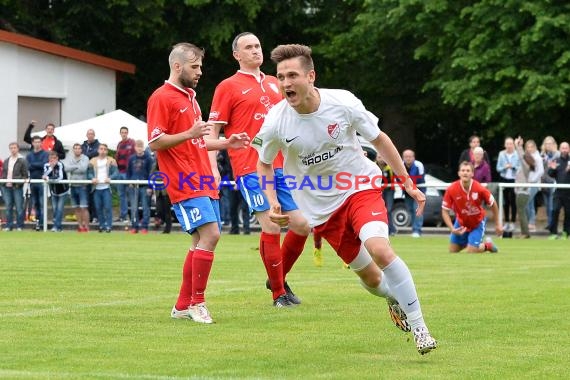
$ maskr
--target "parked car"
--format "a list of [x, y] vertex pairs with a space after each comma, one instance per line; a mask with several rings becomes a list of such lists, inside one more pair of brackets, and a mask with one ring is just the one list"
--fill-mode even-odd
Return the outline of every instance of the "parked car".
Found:
[[[441, 209], [443, 194], [445, 190], [447, 183], [429, 174], [425, 174], [426, 186], [426, 205], [424, 211], [424, 226], [440, 226], [443, 222], [441, 215]], [[404, 196], [404, 191], [396, 185], [394, 197], [394, 205], [392, 211], [392, 216], [394, 224], [397, 228], [404, 227], [409, 227], [411, 224], [411, 216], [405, 205]], [[361, 145], [365, 151], [370, 151], [377, 152], [370, 143], [359, 136], [359, 140]]]
[[[426, 173], [425, 178], [427, 187], [425, 192], [426, 196], [426, 205], [424, 211], [424, 225], [429, 226], [440, 226], [443, 222], [441, 214], [442, 196], [443, 191], [437, 188], [445, 188], [446, 182], [440, 180]], [[395, 190], [394, 201], [394, 206], [392, 212], [395, 227], [408, 227], [411, 223], [411, 216], [405, 205], [404, 194], [402, 190], [398, 188]], [[428, 187], [435, 185], [439, 187]]]

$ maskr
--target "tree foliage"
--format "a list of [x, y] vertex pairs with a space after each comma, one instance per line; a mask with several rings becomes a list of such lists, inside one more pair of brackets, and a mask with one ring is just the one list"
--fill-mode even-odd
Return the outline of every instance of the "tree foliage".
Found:
[[443, 103], [454, 107], [468, 109], [470, 120], [477, 121], [489, 126], [492, 132], [514, 132], [539, 127], [544, 132], [561, 122], [567, 106], [570, 94], [570, 45], [570, 6], [568, 2], [547, 0], [531, 1], [508, 0], [452, 1], [442, 0], [426, 1], [393, 1], [386, 18], [389, 26], [401, 38], [413, 38], [417, 45], [414, 51], [415, 59], [429, 61], [434, 65], [429, 78], [422, 89], [440, 91]]
[[[560, 0], [348, 0], [338, 1], [316, 0], [40, 0], [0, 0], [0, 28], [104, 55], [136, 64], [138, 72], [133, 76], [124, 75], [119, 80], [117, 106], [137, 115], [145, 115], [147, 97], [168, 75], [167, 56], [170, 48], [175, 42], [188, 41], [206, 48], [205, 72], [200, 85], [200, 102], [206, 110], [216, 84], [236, 70], [237, 66], [231, 55], [231, 41], [238, 32], [252, 31], [260, 37], [267, 57], [271, 48], [281, 43], [303, 43], [312, 46], [318, 74], [317, 85], [324, 87], [344, 87], [356, 93], [373, 112], [386, 114], [392, 132], [405, 145], [418, 147], [431, 160], [445, 151], [451, 163], [471, 133], [477, 132], [488, 138], [518, 133], [537, 138], [549, 134], [566, 138], [570, 85], [570, 3]], [[274, 73], [274, 66], [266, 59], [264, 71]]]

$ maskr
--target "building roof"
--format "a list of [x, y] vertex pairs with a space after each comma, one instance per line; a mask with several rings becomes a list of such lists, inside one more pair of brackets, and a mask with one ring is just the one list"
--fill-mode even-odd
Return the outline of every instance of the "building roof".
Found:
[[136, 69], [135, 65], [127, 62], [117, 60], [57, 44], [45, 41], [24, 35], [10, 32], [4, 30], [0, 30], [0, 42], [5, 42], [32, 49], [46, 53], [87, 63], [113, 70], [127, 73], [134, 74]]

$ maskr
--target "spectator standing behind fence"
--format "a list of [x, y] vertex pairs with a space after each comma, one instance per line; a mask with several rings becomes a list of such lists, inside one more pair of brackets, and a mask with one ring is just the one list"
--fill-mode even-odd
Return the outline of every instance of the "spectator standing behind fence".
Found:
[[94, 187], [94, 194], [95, 206], [97, 210], [99, 227], [99, 232], [105, 232], [110, 233], [112, 229], [112, 195], [110, 185], [111, 179], [117, 179], [118, 172], [117, 169], [117, 164], [114, 158], [108, 156], [108, 145], [103, 143], [99, 145], [98, 156], [90, 160], [87, 178], [91, 180]]
[[[544, 169], [543, 162], [534, 140], [528, 140], [525, 144], [525, 155], [527, 155], [531, 170], [528, 177], [528, 183], [539, 184], [544, 173]], [[529, 232], [536, 232], [536, 217], [535, 198], [540, 189], [537, 187], [529, 187], [529, 198], [527, 206], [528, 224]]]
[[62, 223], [65, 201], [69, 192], [69, 185], [65, 183], [58, 183], [59, 181], [68, 179], [67, 178], [63, 163], [59, 161], [58, 153], [54, 151], [50, 151], [48, 161], [44, 166], [44, 172], [43, 179], [50, 181], [49, 187], [51, 195], [51, 199], [53, 212], [53, 225], [51, 231], [54, 232], [62, 232]]
[[487, 183], [492, 182], [490, 165], [484, 158], [485, 153], [482, 147], [476, 147], [473, 151], [473, 161], [472, 161], [474, 168], [474, 174], [473, 179], [481, 183]]
[[[89, 231], [89, 211], [88, 207], [89, 199], [89, 192], [87, 184], [71, 184], [70, 189], [71, 201], [77, 221], [77, 231], [81, 233]], [[89, 158], [83, 153], [83, 146], [76, 142], [73, 146], [73, 151], [71, 155], [69, 155], [64, 163], [65, 169], [69, 180], [87, 180], [87, 173], [89, 165]]]
[[[515, 179], [515, 183], [528, 183], [530, 174], [534, 168], [534, 160], [528, 151], [523, 150], [524, 142], [520, 136], [514, 140], [515, 148], [520, 164], [516, 173]], [[521, 233], [519, 237], [525, 239], [530, 237], [528, 222], [527, 206], [528, 204], [530, 191], [528, 187], [515, 187], [514, 189], [516, 196], [516, 206], [518, 211]]]
[[[544, 138], [541, 148], [541, 153], [544, 169], [544, 173], [541, 180], [542, 183], [551, 184], [555, 183], [555, 180], [548, 173], [550, 163], [554, 161], [560, 157], [556, 140], [551, 135]], [[547, 222], [546, 229], [548, 230], [552, 222], [553, 204], [553, 200], [555, 189], [553, 188], [544, 188], [542, 191], [543, 201], [547, 218]]]
[[[24, 212], [23, 183], [17, 183], [7, 182], [2, 184], [2, 193], [6, 209], [6, 216], [7, 222], [4, 231], [12, 231], [15, 227], [17, 231], [21, 231], [24, 226]], [[13, 142], [9, 144], [10, 156], [3, 161], [2, 172], [1, 179], [11, 180], [20, 179], [28, 179], [28, 165], [26, 160], [19, 152], [19, 148], [18, 143]], [[14, 207], [16, 210], [16, 219], [14, 227]]]
[[[41, 146], [41, 138], [35, 135], [32, 139], [32, 151], [27, 154], [26, 159], [27, 160], [30, 179], [42, 179], [44, 172], [44, 166], [48, 161], [48, 152], [44, 151]], [[39, 231], [43, 229], [43, 183], [30, 183], [30, 199], [35, 212], [36, 219], [35, 226], [35, 230]]]
[[[48, 151], [57, 151], [59, 159], [63, 160], [66, 154], [62, 144], [60, 140], [58, 140], [54, 134], [55, 129], [55, 125], [51, 123], [47, 123], [45, 127], [46, 134], [41, 138], [41, 146], [43, 150]], [[24, 137], [24, 141], [28, 143], [28, 144], [32, 144], [31, 132], [35, 125], [35, 121], [32, 120], [29, 125], [25, 132]]]
[[[425, 172], [423, 163], [415, 159], [415, 155], [414, 151], [408, 149], [402, 153], [403, 161], [408, 174], [415, 184], [418, 185], [425, 184]], [[412, 237], [417, 238], [421, 237], [423, 222], [423, 214], [417, 216], [416, 210], [418, 209], [418, 205], [414, 198], [413, 198], [405, 191], [405, 202], [408, 212], [411, 217]], [[424, 186], [417, 186], [424, 194], [426, 190]]]
[[[118, 143], [115, 156], [118, 169], [118, 175], [116, 179], [123, 180], [127, 179], [127, 168], [129, 159], [135, 152], [135, 141], [131, 138], [128, 137], [128, 128], [124, 126], [120, 128], [121, 141]], [[118, 222], [124, 222], [128, 220], [127, 213], [128, 215], [128, 197], [129, 199], [128, 186], [125, 184], [117, 184], [117, 188], [119, 195], [119, 203], [120, 201]]]
[[[507, 137], [504, 142], [505, 149], [499, 153], [496, 169], [500, 176], [500, 181], [507, 183], [515, 183], [515, 176], [520, 166], [520, 162], [516, 152], [513, 138]], [[504, 221], [504, 230], [511, 233], [514, 229], [514, 223], [516, 220], [517, 211], [516, 202], [516, 196], [513, 188], [504, 188], [503, 191]]]
[[[100, 143], [95, 137], [95, 131], [92, 129], [88, 129], [86, 133], [87, 140], [82, 143], [81, 148], [82, 153], [90, 160], [98, 156], [98, 150]], [[88, 184], [88, 212], [90, 215], [90, 217], [94, 217], [98, 214], [94, 204], [94, 194], [91, 190], [91, 186]]]
[[95, 131], [92, 129], [88, 129], [86, 133], [87, 139], [82, 142], [81, 149], [83, 154], [88, 157], [89, 160], [97, 156], [98, 156], [98, 149], [100, 144], [99, 140], [95, 138]]
[[[130, 201], [131, 211], [131, 228], [130, 233], [135, 234], [139, 232], [147, 235], [150, 216], [150, 207], [149, 203], [152, 192], [148, 185], [148, 180], [152, 172], [153, 164], [153, 159], [145, 149], [143, 140], [136, 140], [135, 145], [135, 154], [130, 157], [127, 166], [127, 180], [140, 180], [147, 181], [147, 184], [141, 185], [135, 185], [129, 184]], [[142, 210], [142, 219], [140, 221], [138, 209], [140, 203]]]
[[[474, 163], [474, 154], [475, 148], [480, 147], [480, 137], [476, 135], [472, 135], [469, 139], [469, 148], [465, 149], [460, 155], [459, 160], [459, 164], [465, 161]], [[483, 150], [483, 159], [488, 163], [492, 162], [489, 159], [487, 152]]]
[[[570, 233], [570, 189], [564, 189], [558, 188], [554, 194], [554, 201], [552, 217], [552, 222], [550, 226], [551, 235], [549, 237], [550, 240], [561, 238], [558, 235], [558, 222], [561, 209], [564, 209], [564, 214], [563, 231], [561, 236], [565, 241]], [[570, 150], [570, 146], [568, 142], [562, 142], [560, 145], [560, 156], [555, 160], [550, 162], [549, 167], [548, 174], [555, 179], [558, 184], [570, 184], [570, 160], [569, 156]]]

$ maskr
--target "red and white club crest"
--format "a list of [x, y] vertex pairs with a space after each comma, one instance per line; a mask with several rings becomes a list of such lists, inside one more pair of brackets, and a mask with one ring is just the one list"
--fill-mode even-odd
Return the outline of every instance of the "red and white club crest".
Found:
[[150, 140], [151, 140], [157, 137], [163, 133], [161, 129], [159, 127], [155, 127], [151, 132], [150, 136]]
[[478, 198], [478, 193], [476, 192], [474, 192], [470, 195], [472, 195], [472, 199], [475, 200], [479, 199]]
[[336, 139], [338, 136], [340, 132], [340, 128], [337, 122], [336, 124], [332, 124], [328, 125], [327, 130], [328, 128], [328, 134], [334, 139]]

